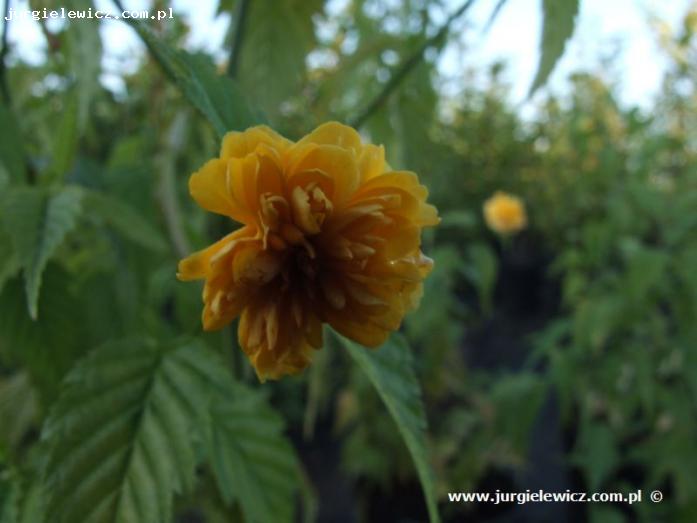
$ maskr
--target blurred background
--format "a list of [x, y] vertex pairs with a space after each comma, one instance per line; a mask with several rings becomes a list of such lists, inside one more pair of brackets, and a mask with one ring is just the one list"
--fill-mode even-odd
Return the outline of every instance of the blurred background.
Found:
[[[442, 218], [441, 226], [424, 234], [424, 251], [436, 261], [419, 309], [407, 317], [402, 330], [413, 349], [429, 426], [428, 441], [442, 519], [449, 522], [693, 522], [697, 513], [697, 307], [697, 5], [689, 1], [580, 0], [567, 45], [547, 81], [532, 92], [539, 66], [544, 24], [561, 26], [539, 0], [234, 0], [181, 2], [124, 2], [124, 9], [173, 9], [174, 18], [151, 22], [158, 37], [232, 80], [272, 127], [294, 140], [328, 119], [351, 123], [367, 140], [385, 145], [391, 166], [418, 172]], [[3, 22], [0, 124], [0, 191], [8, 190], [17, 172], [29, 186], [46, 179], [91, 191], [45, 258], [41, 288], [32, 311], [13, 246], [12, 229], [30, 219], [20, 214], [0, 220], [0, 467], [0, 486], [13, 474], [32, 476], [25, 468], [40, 447], [40, 431], [65, 374], [88, 350], [106, 341], [144, 333], [162, 339], [192, 334], [227, 355], [235, 343], [231, 332], [200, 333], [200, 287], [175, 281], [177, 259], [207, 244], [228, 226], [197, 208], [186, 192], [188, 176], [220, 148], [216, 133], [164, 73], [132, 27], [122, 21], [24, 20]], [[272, 405], [281, 412], [306, 476], [301, 491], [307, 521], [426, 521], [427, 514], [414, 468], [400, 435], [368, 380], [335, 347], [320, 352], [305, 375], [264, 386]], [[496, 492], [632, 492], [643, 488], [643, 503], [500, 505], [448, 502], [448, 492]], [[177, 500], [176, 522], [237, 521], [205, 480], [194, 494]], [[519, 198], [527, 216], [526, 225], [506, 234], [491, 228], [483, 216], [483, 203], [499, 190]], [[64, 6], [121, 11], [107, 0], [72, 0]], [[10, 3], [15, 10], [63, 7], [47, 0]], [[257, 387], [248, 363], [237, 359], [238, 379]], [[661, 504], [647, 500], [654, 488], [664, 493]], [[575, 13], [575, 0], [558, 0]]]

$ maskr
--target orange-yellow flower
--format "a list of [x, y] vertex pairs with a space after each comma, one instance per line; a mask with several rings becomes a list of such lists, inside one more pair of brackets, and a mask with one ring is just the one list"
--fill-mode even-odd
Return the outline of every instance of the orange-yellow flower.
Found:
[[413, 172], [391, 170], [385, 161], [383, 147], [363, 143], [354, 129], [334, 122], [323, 125], [294, 144], [264, 125], [225, 135], [219, 157], [211, 160], [190, 177], [189, 192], [203, 209], [228, 216], [243, 226], [207, 248], [180, 261], [178, 275], [181, 280], [205, 279], [203, 321], [204, 330], [219, 329], [240, 315], [238, 335], [241, 346], [262, 380], [299, 372], [309, 364], [314, 350], [322, 346], [322, 323], [328, 323], [338, 332], [368, 347], [380, 346], [392, 331], [398, 329], [405, 313], [417, 306], [422, 290], [422, 281], [431, 270], [433, 262], [420, 251], [421, 228], [439, 223], [436, 208], [426, 202], [428, 192]]
[[515, 196], [499, 191], [497, 191], [493, 196], [486, 200], [483, 207], [484, 217], [489, 228], [500, 234], [511, 234], [519, 231], [525, 228], [527, 224], [527, 218], [525, 208], [521, 199]]

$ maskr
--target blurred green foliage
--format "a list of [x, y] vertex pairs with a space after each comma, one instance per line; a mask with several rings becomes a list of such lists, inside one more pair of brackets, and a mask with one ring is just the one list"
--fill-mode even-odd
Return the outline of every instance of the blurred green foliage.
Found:
[[[559, 442], [557, 467], [569, 478], [557, 491], [664, 491], [664, 503], [573, 507], [588, 521], [693, 521], [697, 506], [697, 235], [696, 38], [697, 11], [688, 12], [678, 35], [657, 26], [658, 37], [673, 62], [651, 114], [618, 106], [611, 81], [588, 73], [574, 76], [569, 97], [544, 99], [534, 117], [522, 119], [509, 103], [501, 65], [492, 66], [485, 90], [464, 82], [458, 95], [444, 96], [435, 62], [449, 36], [430, 41], [440, 28], [433, 13], [448, 13], [450, 2], [355, 0], [331, 15], [322, 1], [257, 1], [220, 2], [219, 11], [231, 13], [230, 45], [244, 13], [244, 36], [232, 52], [235, 67], [183, 50], [188, 28], [178, 19], [152, 25], [133, 24], [150, 51], [115, 93], [99, 84], [101, 46], [96, 23], [67, 23], [58, 29], [41, 26], [49, 46], [44, 63], [27, 65], [12, 53], [5, 59], [9, 94], [0, 107], [0, 523], [55, 521], [284, 521], [330, 514], [322, 495], [349, 487], [352, 517], [361, 520], [425, 520], [439, 508], [444, 521], [484, 518], [479, 507], [447, 503], [447, 493], [495, 488], [526, 491], [525, 471], [535, 470], [535, 437], [547, 432]], [[365, 137], [385, 145], [391, 166], [416, 171], [429, 187], [444, 223], [424, 236], [424, 250], [436, 260], [419, 310], [408, 317], [400, 334], [374, 358], [335, 338], [302, 377], [259, 387], [241, 357], [232, 331], [201, 333], [199, 288], [175, 281], [177, 258], [207, 244], [228, 226], [197, 210], [187, 194], [187, 176], [217, 152], [221, 133], [265, 121], [293, 139], [329, 118], [350, 122], [360, 118]], [[514, 238], [500, 238], [484, 227], [482, 202], [498, 189], [513, 193], [525, 200], [530, 226]], [[421, 479], [426, 497], [408, 514], [381, 514], [380, 498], [406, 500]], [[554, 43], [542, 41], [544, 68], [551, 68], [562, 51], [575, 10], [569, 10]], [[309, 448], [329, 439], [325, 468], [312, 467]], [[395, 86], [389, 80], [411, 60], [413, 64]], [[313, 480], [336, 468], [332, 481]], [[76, 0], [66, 3], [77, 9], [91, 3]]]

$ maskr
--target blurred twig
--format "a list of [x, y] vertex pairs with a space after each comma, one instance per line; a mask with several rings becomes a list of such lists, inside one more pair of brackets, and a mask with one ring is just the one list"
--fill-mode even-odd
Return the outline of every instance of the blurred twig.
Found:
[[9, 25], [6, 19], [9, 14], [10, 0], [5, 0], [3, 12], [3, 27], [2, 40], [0, 46], [0, 89], [2, 92], [4, 102], [8, 105], [10, 104], [10, 94], [6, 76], [6, 65], [5, 61], [8, 50], [8, 41]]
[[482, 32], [483, 33], [487, 33], [491, 28], [496, 19], [507, 1], [508, 0], [499, 0], [497, 4], [491, 14]]
[[176, 153], [182, 149], [186, 136], [185, 130], [188, 124], [186, 112], [180, 112], [174, 119], [165, 137], [163, 148], [158, 158], [160, 176], [156, 194], [165, 220], [170, 240], [178, 257], [183, 258], [191, 252], [191, 247], [184, 229], [176, 188], [176, 178], [175, 171]]
[[235, 78], [237, 75], [246, 25], [246, 21], [249, 9], [250, 0], [240, 0], [235, 18], [234, 25], [231, 23], [231, 28], [234, 32], [232, 36], [233, 39], [231, 45], [230, 54], [227, 67], [227, 73], [230, 78]]
[[452, 13], [440, 29], [431, 37], [425, 40], [412, 55], [396, 68], [391, 77], [382, 90], [367, 106], [365, 110], [356, 118], [350, 123], [354, 128], [358, 128], [362, 126], [368, 118], [384, 104], [407, 76], [422, 60], [426, 50], [435, 44], [445, 36], [453, 22], [467, 11], [473, 4], [475, 0], [467, 0], [462, 6]]

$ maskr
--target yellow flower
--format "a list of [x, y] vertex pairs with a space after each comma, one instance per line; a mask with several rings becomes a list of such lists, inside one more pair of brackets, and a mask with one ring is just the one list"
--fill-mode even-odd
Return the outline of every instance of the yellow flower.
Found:
[[203, 325], [207, 331], [221, 328], [240, 315], [238, 339], [261, 380], [298, 373], [310, 363], [314, 349], [322, 347], [322, 323], [328, 323], [338, 332], [366, 346], [377, 347], [386, 340], [390, 332], [398, 329], [405, 313], [417, 306], [422, 290], [422, 282], [433, 266], [420, 250], [421, 228], [439, 223], [436, 208], [426, 203], [427, 191], [413, 172], [391, 170], [385, 161], [383, 147], [363, 143], [355, 129], [333, 122], [322, 125], [295, 144], [264, 125], [225, 135], [219, 157], [211, 160], [191, 176], [188, 187], [193, 198], [206, 210], [228, 216], [243, 226], [210, 246], [180, 261], [178, 275], [181, 280], [205, 279]]
[[525, 208], [521, 199], [515, 196], [499, 191], [497, 191], [493, 196], [486, 200], [483, 207], [484, 217], [489, 228], [498, 233], [503, 235], [517, 232], [525, 228], [527, 224], [527, 218]]

